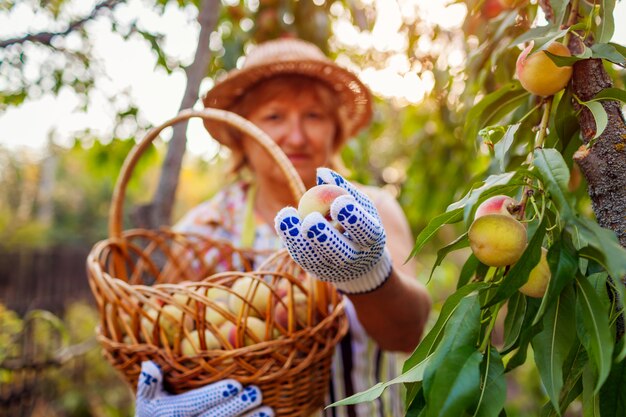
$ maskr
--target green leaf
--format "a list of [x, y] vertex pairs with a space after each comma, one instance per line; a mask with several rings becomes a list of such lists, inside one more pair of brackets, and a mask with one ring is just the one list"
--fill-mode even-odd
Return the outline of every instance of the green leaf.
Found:
[[[451, 413], [455, 412], [459, 406], [466, 407], [467, 403], [471, 401], [480, 381], [478, 369], [481, 359], [480, 352], [477, 352], [475, 347], [480, 331], [480, 304], [477, 294], [472, 294], [461, 299], [445, 322], [445, 326], [436, 332], [444, 331], [440, 338], [437, 334], [432, 338], [440, 340], [424, 373], [423, 386], [427, 408], [424, 415], [429, 415], [444, 407]], [[462, 292], [471, 285], [463, 288], [456, 293]], [[458, 385], [452, 383], [456, 378]], [[472, 365], [475, 361], [475, 371]], [[419, 345], [416, 351], [421, 349]], [[454, 401], [450, 402], [453, 397]]]
[[597, 26], [595, 34], [595, 41], [599, 43], [606, 43], [610, 41], [613, 36], [615, 28], [614, 17], [615, 0], [602, 0], [600, 8], [600, 15], [601, 21], [599, 25]]
[[428, 365], [431, 356], [427, 358], [392, 380], [385, 382], [380, 382], [366, 390], [355, 394], [351, 396], [335, 402], [327, 406], [326, 408], [341, 406], [373, 401], [382, 395], [385, 389], [394, 384], [415, 382], [423, 380], [424, 371]]
[[499, 194], [510, 194], [526, 184], [524, 176], [534, 177], [534, 174], [526, 170], [521, 169], [516, 171], [502, 174], [491, 175], [484, 181], [480, 187], [471, 190], [460, 200], [448, 206], [447, 211], [454, 210], [460, 208], [464, 208], [463, 218], [468, 224], [473, 209], [477, 203], [481, 202], [490, 197]]
[[526, 297], [521, 292], [517, 292], [508, 300], [508, 309], [504, 324], [504, 345], [502, 349], [503, 352], [507, 352], [514, 348], [519, 339], [524, 321], [526, 310]]
[[469, 246], [469, 241], [468, 236], [466, 232], [454, 241], [442, 248], [437, 251], [437, 258], [435, 263], [432, 268], [430, 273], [429, 280], [431, 279], [434, 272], [436, 268], [440, 265], [443, 260], [450, 252], [458, 250]]
[[550, 5], [553, 11], [554, 19], [554, 23], [555, 21], [557, 27], [564, 23], [564, 18], [566, 14], [569, 4], [569, 0], [551, 0]]
[[561, 154], [554, 149], [536, 149], [534, 152], [534, 165], [539, 170], [542, 181], [549, 194], [550, 197], [555, 204], [562, 218], [566, 220], [573, 215], [573, 203], [567, 191], [570, 175], [566, 164]]
[[422, 412], [426, 405], [423, 390], [421, 384], [414, 384], [418, 387], [414, 393], [410, 393], [410, 401], [407, 401], [407, 405], [408, 404], [405, 417], [417, 417], [422, 416]]
[[598, 372], [594, 393], [597, 393], [608, 376], [611, 368], [614, 341], [610, 331], [608, 320], [609, 315], [609, 311], [608, 303], [602, 301], [586, 277], [582, 277], [576, 280], [578, 291], [577, 296], [576, 321], [580, 324], [578, 328], [580, 339], [588, 352], [590, 357], [593, 361]]
[[603, 132], [608, 124], [608, 117], [606, 112], [604, 108], [601, 103], [594, 101], [589, 101], [585, 102], [580, 102], [590, 110], [593, 116], [596, 126], [596, 132], [593, 138], [594, 139], [598, 138]]
[[536, 45], [544, 45], [556, 39], [563, 37], [568, 31], [568, 29], [559, 30], [559, 25], [546, 25], [548, 26], [535, 27], [525, 32], [512, 41], [510, 45], [511, 47], [530, 41], [536, 41]]
[[547, 307], [553, 303], [566, 286], [572, 282], [575, 278], [575, 274], [578, 268], [578, 259], [577, 254], [568, 234], [563, 233], [560, 239], [556, 241], [549, 249], [547, 257], [551, 272], [551, 277], [545, 294], [542, 300], [541, 305], [534, 322], [539, 322]]
[[507, 386], [504, 374], [504, 367], [501, 356], [496, 348], [489, 346], [481, 364], [481, 376], [480, 393], [476, 410], [473, 414], [474, 417], [498, 417], [503, 409], [506, 399]]
[[447, 207], [447, 211], [455, 210], [459, 208], [463, 208], [474, 204], [478, 201], [479, 197], [487, 198], [497, 194], [505, 193], [505, 190], [513, 190], [519, 186], [525, 184], [522, 177], [526, 175], [533, 176], [530, 172], [522, 170], [492, 175], [491, 174], [488, 178], [481, 182], [481, 187], [473, 188], [460, 200], [451, 204]]
[[524, 315], [524, 319], [518, 339], [515, 344], [517, 350], [506, 364], [506, 370], [507, 372], [525, 363], [526, 361], [528, 347], [532, 339], [542, 328], [542, 322], [534, 325], [532, 323], [540, 304], [539, 300], [525, 296], [526, 302], [526, 310]]
[[532, 343], [536, 365], [545, 389], [555, 409], [559, 410], [560, 391], [563, 386], [563, 366], [572, 345], [576, 339], [576, 324], [573, 320], [575, 308], [575, 299], [571, 290], [564, 291], [556, 301], [547, 310], [543, 318], [543, 329], [533, 338]]
[[554, 118], [555, 131], [562, 145], [562, 149], [566, 149], [570, 141], [574, 135], [579, 129], [579, 123], [572, 102], [572, 94], [570, 89], [566, 89], [563, 94], [558, 104]]
[[600, 396], [594, 392], [594, 387], [596, 376], [593, 368], [588, 364], [583, 371], [583, 393], [582, 397], [583, 409], [583, 415], [586, 417], [601, 417], [599, 400]]
[[[465, 315], [468, 308], [467, 303], [461, 303], [469, 294], [489, 287], [490, 284], [482, 282], [476, 282], [465, 286], [461, 288], [447, 298], [443, 305], [435, 324], [423, 339], [409, 358], [405, 362], [403, 366], [403, 372], [407, 371], [417, 365], [428, 357], [437, 347], [441, 341], [446, 327], [455, 315]], [[460, 309], [462, 313], [457, 313]]]
[[519, 260], [513, 265], [497, 288], [496, 292], [485, 306], [488, 307], [508, 298], [514, 294], [519, 288], [527, 282], [531, 270], [539, 263], [543, 239], [545, 232], [545, 225], [546, 221], [544, 217], [541, 223], [536, 229], [534, 234], [530, 240], [527, 247]]
[[517, 123], [518, 124], [509, 125], [506, 130], [505, 134], [501, 140], [495, 144], [495, 158], [499, 163], [500, 171], [504, 172], [506, 167], [506, 163], [509, 151], [514, 142], [515, 135], [521, 124]]
[[[480, 366], [483, 355], [472, 346], [463, 345], [445, 355], [445, 359], [430, 376], [432, 377], [424, 380], [426, 403], [424, 413], [425, 417], [459, 417], [465, 409], [471, 405], [479, 391], [480, 383]], [[428, 379], [429, 385], [425, 384]]]
[[480, 264], [482, 265], [478, 259], [472, 253], [470, 255], [464, 264], [461, 270], [458, 282], [457, 283], [457, 289], [458, 289], [466, 285], [477, 270]]
[[583, 240], [583, 246], [579, 251], [580, 256], [595, 260], [604, 267], [611, 277], [622, 277], [626, 276], [626, 249], [622, 247], [613, 231], [602, 227], [593, 220], [584, 218], [577, 218], [566, 226], [566, 230], [571, 234], [572, 238], [576, 237]]
[[593, 53], [593, 57], [607, 60], [614, 63], [622, 65], [626, 64], [626, 49], [622, 52], [620, 52], [619, 45], [608, 43], [604, 43], [600, 44], [595, 44], [590, 47]]
[[[564, 383], [561, 391], [559, 405], [560, 410], [566, 410], [571, 402], [578, 398], [583, 391], [582, 382], [582, 372], [588, 361], [588, 358], [585, 350], [579, 341], [576, 341], [572, 347], [563, 366]], [[542, 408], [541, 417], [552, 417], [558, 413], [550, 401]]]
[[516, 108], [529, 96], [529, 93], [525, 90], [517, 83], [510, 83], [489, 94], [473, 106], [467, 115], [464, 130], [464, 135], [467, 140], [474, 141], [478, 136], [479, 130], [485, 126], [494, 125]]
[[626, 389], [623, 388], [626, 387], [626, 361], [623, 361], [614, 365], [605, 383], [600, 392], [600, 409], [602, 417], [620, 417], [626, 415]]
[[463, 217], [463, 209], [457, 209], [455, 210], [446, 212], [432, 219], [426, 227], [419, 234], [416, 239], [416, 242], [412, 251], [407, 260], [413, 257], [420, 252], [423, 247], [435, 234], [444, 224], [452, 224], [461, 221]]
[[555, 65], [559, 67], [572, 66], [577, 62], [583, 60], [588, 59], [592, 56], [592, 52], [589, 48], [585, 47], [585, 51], [581, 54], [572, 56], [564, 56], [556, 55], [547, 50], [544, 50], [545, 54], [553, 61]]
[[618, 88], [606, 88], [597, 93], [591, 101], [608, 100], [617, 100], [626, 103], [626, 91]]
[[626, 58], [626, 46], [612, 42], [609, 42], [608, 45], [612, 46], [620, 55]]

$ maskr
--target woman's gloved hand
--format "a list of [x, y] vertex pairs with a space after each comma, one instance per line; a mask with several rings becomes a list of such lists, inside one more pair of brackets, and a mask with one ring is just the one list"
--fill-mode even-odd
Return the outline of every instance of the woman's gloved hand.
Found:
[[138, 380], [135, 417], [254, 417], [273, 417], [275, 412], [269, 407], [259, 407], [262, 401], [261, 391], [255, 386], [242, 387], [237, 381], [229, 379], [220, 381], [213, 384], [177, 395], [171, 395], [164, 390], [161, 370], [153, 361], [147, 361], [142, 363], [141, 373]]
[[337, 288], [345, 293], [364, 293], [375, 289], [384, 283], [391, 273], [391, 262], [389, 254], [385, 248], [386, 236], [378, 213], [371, 200], [336, 172], [326, 168], [317, 168], [317, 184], [334, 184], [344, 189], [349, 193], [335, 199], [331, 206], [331, 218], [341, 224], [345, 230], [343, 234], [334, 228], [320, 213], [314, 212], [301, 219], [294, 207], [284, 207], [275, 217], [275, 229], [294, 260], [309, 273], [321, 280], [333, 283]]

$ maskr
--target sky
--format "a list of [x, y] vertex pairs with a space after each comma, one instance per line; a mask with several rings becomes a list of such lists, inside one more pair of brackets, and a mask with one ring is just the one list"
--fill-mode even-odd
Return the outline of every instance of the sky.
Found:
[[[98, 80], [86, 113], [79, 107], [79, 101], [69, 89], [62, 90], [58, 97], [46, 95], [0, 114], [0, 143], [11, 148], [25, 147], [39, 153], [43, 149], [52, 134], [56, 143], [67, 144], [71, 142], [74, 133], [89, 128], [97, 135], [109, 138], [115, 127], [113, 123], [115, 109], [111, 102], [124, 99], [122, 91], [132, 96], [144, 120], [153, 125], [160, 124], [177, 113], [185, 85], [185, 77], [182, 70], [168, 74], [155, 66], [156, 59], [147, 45], [140, 39], [124, 40], [118, 35], [111, 32], [105, 19], [90, 22], [87, 29], [94, 35], [96, 55], [103, 66], [106, 77]], [[334, 29], [345, 44], [366, 47], [371, 46], [383, 49], [398, 45], [397, 30], [404, 14], [414, 12], [416, 3], [426, 18], [449, 28], [459, 27], [462, 23], [466, 8], [461, 3], [446, 7], [446, 2], [422, 0], [361, 0], [366, 3], [375, 2], [379, 11], [378, 21], [370, 35], [365, 37], [355, 31], [350, 25], [338, 24]], [[197, 33], [196, 27], [187, 23], [194, 20], [193, 10], [181, 10], [172, 5], [162, 17], [145, 7], [141, 0], [131, 0], [116, 9], [116, 15], [121, 21], [129, 22], [137, 18], [143, 28], [157, 30], [165, 34], [164, 50], [187, 65], [192, 61]], [[384, 70], [364, 69], [359, 75], [377, 95], [392, 98], [400, 96], [409, 103], [418, 103], [431, 87], [434, 80], [426, 73], [421, 73], [408, 67], [408, 61], [399, 56]], [[0, 40], [27, 31], [48, 29], [45, 19], [31, 14], [28, 7], [17, 7], [11, 18], [0, 16]], [[188, 132], [188, 149], [193, 154], [209, 157], [217, 150], [216, 145], [205, 132], [200, 121], [191, 120]], [[74, 1], [74, 13], [78, 16], [88, 14], [94, 1]], [[617, 24], [613, 41], [626, 46], [626, 25]], [[626, 22], [626, 1], [618, 1], [615, 13], [615, 22]], [[210, 88], [211, 80], [207, 78], [201, 87], [201, 92]], [[449, 56], [462, 64], [462, 56]], [[330, 10], [339, 14], [342, 10]]]

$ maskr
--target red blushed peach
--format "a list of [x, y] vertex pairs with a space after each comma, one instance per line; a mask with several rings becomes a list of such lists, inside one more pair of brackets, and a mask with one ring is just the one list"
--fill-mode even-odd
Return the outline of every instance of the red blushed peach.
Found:
[[483, 263], [489, 266], [499, 267], [510, 265], [518, 261], [525, 249], [527, 244], [527, 235], [526, 230], [521, 223], [509, 215], [495, 214], [488, 214], [474, 220], [470, 227], [468, 234], [471, 249], [475, 256]]
[[[571, 66], [565, 66], [561, 67], [557, 66], [543, 50], [529, 55], [532, 49], [532, 43], [519, 55], [516, 65], [516, 75], [525, 89], [531, 93], [540, 96], [550, 96], [565, 88], [571, 78], [573, 70]], [[567, 57], [571, 56], [569, 49], [564, 45], [557, 42], [553, 42], [545, 49], [554, 55]]]
[[335, 227], [341, 230], [341, 226], [337, 222], [333, 221], [330, 215], [330, 207], [334, 200], [339, 196], [349, 194], [346, 190], [338, 186], [330, 184], [321, 184], [313, 187], [306, 191], [301, 198], [298, 205], [298, 211], [300, 218], [304, 219], [308, 215], [314, 212], [318, 212], [328, 220]]
[[504, 8], [500, 0], [485, 0], [481, 7], [481, 15], [488, 19], [492, 19], [498, 16], [502, 12]]
[[476, 219], [488, 214], [500, 214], [507, 215], [511, 216], [511, 213], [515, 208], [518, 204], [516, 200], [508, 196], [504, 195], [497, 195], [487, 199], [479, 205], [476, 211], [474, 218]]
[[228, 332], [228, 340], [231, 345], [236, 348], [253, 345], [253, 344], [270, 339], [271, 337], [266, 338], [266, 322], [256, 317], [248, 317], [246, 320], [244, 325], [247, 330], [242, 331], [243, 341], [243, 345], [239, 340], [237, 327], [230, 322], [231, 326], [227, 326]]
[[549, 281], [551, 277], [551, 273], [547, 259], [547, 249], [542, 248], [540, 261], [530, 272], [528, 280], [519, 290], [525, 295], [536, 298], [541, 298], [545, 294]]
[[[303, 326], [307, 325], [308, 321], [308, 299], [306, 295], [299, 291], [293, 293], [293, 329], [301, 328]], [[282, 302], [278, 302], [276, 306], [275, 315], [276, 323], [283, 327], [285, 329], [290, 330], [289, 325], [289, 296], [287, 295], [282, 298]]]

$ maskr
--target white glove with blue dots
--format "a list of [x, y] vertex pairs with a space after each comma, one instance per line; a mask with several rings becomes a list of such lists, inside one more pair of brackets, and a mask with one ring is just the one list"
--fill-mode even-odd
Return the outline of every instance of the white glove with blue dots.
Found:
[[189, 391], [178, 395], [171, 395], [164, 390], [161, 370], [153, 361], [142, 362], [142, 367], [137, 386], [136, 407], [135, 417], [273, 417], [275, 412], [269, 407], [259, 407], [263, 397], [257, 386], [248, 386], [244, 389], [239, 382], [229, 379], [223, 380], [207, 386]]
[[339, 223], [345, 230], [342, 234], [334, 227], [318, 212], [314, 212], [301, 219], [294, 207], [286, 207], [279, 211], [275, 219], [275, 228], [294, 261], [309, 273], [320, 280], [333, 283], [340, 291], [350, 294], [364, 293], [376, 289], [386, 281], [391, 272], [391, 262], [389, 254], [385, 247], [386, 237], [379, 215], [371, 200], [336, 172], [326, 168], [317, 168], [317, 184], [335, 184], [349, 193], [336, 198], [331, 206], [331, 218]]

